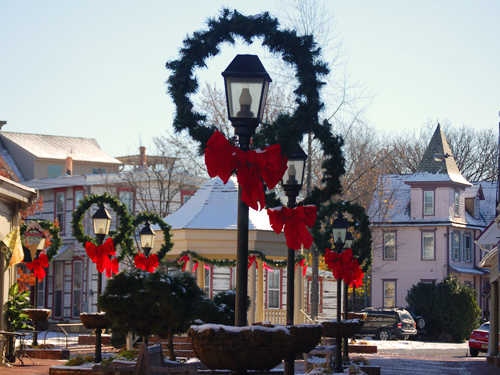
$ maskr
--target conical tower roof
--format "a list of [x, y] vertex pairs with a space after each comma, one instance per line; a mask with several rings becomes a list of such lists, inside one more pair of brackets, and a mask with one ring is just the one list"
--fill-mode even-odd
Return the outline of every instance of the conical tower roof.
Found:
[[[438, 125], [426, 149], [417, 169], [417, 173], [408, 180], [409, 182], [416, 181], [450, 181], [464, 185], [471, 186], [471, 184], [462, 176], [460, 171], [457, 166], [449, 145], [439, 124]], [[444, 160], [437, 161], [434, 157], [438, 155], [442, 156]]]

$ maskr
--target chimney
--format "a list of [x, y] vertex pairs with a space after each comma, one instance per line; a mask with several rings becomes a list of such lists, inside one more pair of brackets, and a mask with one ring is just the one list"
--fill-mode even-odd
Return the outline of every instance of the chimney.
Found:
[[146, 155], [146, 148], [143, 146], [142, 146], [138, 149], [140, 149], [140, 163], [139, 167], [145, 167], [147, 166]]
[[72, 157], [68, 156], [66, 159], [66, 174], [68, 175], [72, 175], [73, 169], [73, 161]]

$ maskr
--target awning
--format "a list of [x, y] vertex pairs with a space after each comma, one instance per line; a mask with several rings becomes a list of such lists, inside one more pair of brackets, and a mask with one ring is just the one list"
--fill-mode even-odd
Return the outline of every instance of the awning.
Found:
[[475, 268], [469, 268], [452, 266], [451, 265], [451, 269], [453, 273], [465, 274], [469, 275], [488, 276], [489, 274], [486, 270]]
[[74, 246], [73, 244], [69, 244], [67, 245], [62, 245], [55, 256], [53, 257], [54, 261], [56, 258], [58, 261], [67, 260], [72, 260], [73, 258], [73, 254]]

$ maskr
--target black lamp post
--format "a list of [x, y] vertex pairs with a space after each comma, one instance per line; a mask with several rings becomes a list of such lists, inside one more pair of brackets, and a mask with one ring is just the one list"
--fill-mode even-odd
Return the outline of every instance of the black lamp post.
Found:
[[[344, 294], [343, 298], [344, 304], [344, 314], [345, 312], [344, 318], [348, 320], [348, 290], [349, 286], [345, 282], [344, 285]], [[347, 230], [345, 243], [344, 247], [348, 249], [351, 248], [354, 238], [351, 232]], [[349, 349], [348, 345], [349, 338], [345, 336], [344, 341], [344, 358], [348, 358], [349, 353]]]
[[[46, 238], [46, 237], [43, 233], [38, 244], [36, 252], [35, 259], [38, 259], [45, 246]], [[37, 304], [38, 296], [38, 284], [39, 280], [35, 278], [34, 292], [33, 303], [35, 309], [39, 308], [38, 307], [38, 302]], [[34, 346], [38, 346], [38, 334], [36, 324], [37, 326], [37, 322], [34, 322], [35, 329], [33, 333], [33, 337], [32, 344]]]
[[149, 256], [149, 253], [153, 245], [155, 236], [155, 232], [154, 231], [151, 227], [149, 222], [146, 222], [144, 228], [139, 232], [141, 245], [143, 252], [146, 257]]
[[[245, 152], [249, 150], [250, 140], [257, 127], [262, 120], [269, 84], [272, 80], [256, 55], [237, 55], [222, 74], [224, 78], [229, 119], [239, 140], [239, 148]], [[238, 194], [237, 253], [235, 322], [236, 326], [247, 326], [248, 258], [248, 242], [249, 208], [241, 199], [241, 189], [239, 185]]]
[[[288, 168], [282, 179], [282, 186], [288, 199], [288, 208], [294, 208], [296, 205], [296, 197], [298, 196], [303, 184], [305, 164], [307, 156], [299, 145], [296, 150], [288, 159], [287, 164]], [[295, 249], [288, 248], [287, 257], [287, 296], [286, 317], [287, 325], [294, 325], [294, 275]], [[294, 354], [285, 360], [285, 366], [284, 371], [285, 375], [294, 375]]]
[[[333, 242], [334, 240], [335, 249], [338, 254], [342, 253], [346, 240], [347, 230], [349, 225], [343, 217], [343, 213], [339, 213], [337, 218], [333, 221], [332, 226]], [[336, 352], [335, 367], [335, 371], [340, 373], [343, 372], [342, 364], [341, 337], [336, 337]], [[337, 321], [339, 325], [342, 320], [341, 315], [341, 299], [342, 291], [341, 280], [337, 280]]]
[[[98, 247], [102, 245], [106, 236], [109, 232], [111, 221], [111, 217], [107, 210], [104, 208], [104, 204], [101, 203], [99, 208], [92, 217], [94, 233], [98, 243]], [[101, 344], [102, 340], [101, 333], [101, 329], [97, 327], [96, 332], [96, 340], [95, 355], [94, 362], [99, 364], [102, 360], [101, 351]], [[102, 273], [98, 271], [97, 299], [97, 310], [98, 314], [101, 310], [100, 309], [99, 298], [102, 293]]]

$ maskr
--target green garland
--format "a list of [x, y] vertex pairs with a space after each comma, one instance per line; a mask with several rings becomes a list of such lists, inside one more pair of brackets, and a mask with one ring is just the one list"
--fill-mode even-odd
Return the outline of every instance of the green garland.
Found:
[[[193, 111], [194, 105], [190, 98], [199, 88], [194, 69], [206, 67], [205, 60], [219, 54], [221, 44], [226, 43], [234, 45], [236, 36], [240, 36], [246, 44], [251, 44], [255, 38], [261, 38], [263, 43], [272, 53], [281, 54], [284, 61], [296, 68], [296, 75], [299, 85], [294, 92], [296, 96], [296, 109], [292, 115], [281, 114], [273, 124], [263, 124], [253, 138], [252, 147], [264, 147], [268, 144], [280, 144], [283, 153], [287, 156], [291, 154], [306, 134], [312, 133], [321, 142], [326, 161], [323, 164], [323, 189], [315, 188], [302, 204], [313, 204], [319, 206], [341, 191], [340, 177], [344, 172], [344, 160], [341, 149], [343, 142], [342, 138], [331, 133], [331, 126], [327, 121], [319, 122], [319, 113], [324, 106], [320, 99], [319, 91], [324, 84], [319, 78], [328, 74], [327, 64], [320, 60], [321, 51], [314, 41], [313, 36], [298, 36], [295, 30], [280, 30], [278, 21], [265, 12], [258, 17], [247, 17], [237, 12], [223, 9], [218, 19], [208, 19], [208, 30], [195, 32], [192, 37], [186, 38], [178, 60], [169, 61], [166, 66], [172, 73], [168, 80], [168, 91], [177, 107], [173, 124], [176, 132], [187, 130], [190, 136], [200, 144], [200, 151], [203, 152], [215, 128], [207, 124], [205, 115]], [[266, 194], [266, 205], [271, 208], [281, 205], [274, 193]]]
[[[28, 221], [33, 221], [38, 223], [43, 230], [49, 232], [51, 237], [50, 240], [51, 244], [48, 249], [46, 254], [49, 262], [51, 261], [61, 247], [62, 245], [62, 241], [60, 235], [60, 229], [58, 225], [51, 221], [42, 219], [31, 219]], [[21, 236], [23, 236], [27, 228], [27, 223], [23, 222], [20, 227]]]
[[147, 222], [153, 223], [159, 225], [163, 232], [164, 242], [161, 247], [157, 255], [159, 260], [163, 259], [168, 252], [173, 248], [172, 235], [170, 232], [171, 226], [166, 223], [161, 218], [158, 214], [151, 212], [139, 212], [133, 221], [132, 225], [135, 229], [141, 224]]
[[[206, 258], [190, 250], [186, 250], [181, 253], [179, 259], [183, 256], [187, 255], [191, 257], [194, 261], [199, 261], [222, 268], [235, 267], [236, 265], [236, 260], [227, 260], [229, 259], [219, 260]], [[249, 250], [249, 255], [254, 255], [268, 265], [277, 268], [286, 268], [287, 264], [287, 260], [279, 261], [267, 258], [262, 252], [253, 250]], [[300, 262], [306, 257], [302, 254], [299, 254], [295, 259], [295, 264]], [[177, 260], [173, 266], [176, 267], [181, 268], [182, 266]]]
[[127, 207], [123, 204], [117, 198], [106, 193], [99, 195], [94, 194], [85, 196], [85, 197], [80, 203], [77, 209], [73, 212], [71, 225], [73, 230], [73, 235], [84, 247], [87, 242], [90, 242], [97, 246], [95, 238], [84, 234], [83, 219], [86, 212], [90, 209], [93, 204], [106, 204], [118, 215], [119, 221], [119, 229], [116, 231], [110, 231], [109, 236], [113, 241], [115, 247], [123, 244], [121, 254], [117, 257], [120, 262], [124, 258], [126, 254], [130, 252], [131, 236], [133, 232], [132, 218], [128, 212]]
[[346, 219], [349, 224], [360, 235], [353, 243], [352, 248], [354, 257], [358, 259], [361, 265], [362, 270], [366, 273], [373, 262], [373, 258], [371, 250], [372, 238], [371, 240], [370, 222], [363, 207], [356, 203], [351, 203], [347, 201], [341, 201], [330, 203], [321, 207], [318, 212], [318, 217], [311, 231], [317, 250], [324, 254], [325, 248], [331, 248], [332, 244], [332, 236], [331, 219], [333, 215], [341, 212], [351, 214], [352, 220]]

